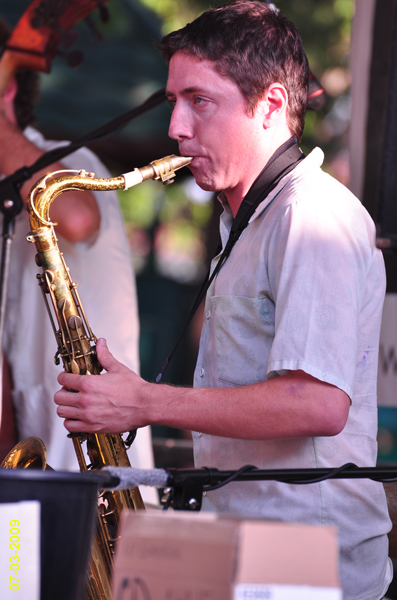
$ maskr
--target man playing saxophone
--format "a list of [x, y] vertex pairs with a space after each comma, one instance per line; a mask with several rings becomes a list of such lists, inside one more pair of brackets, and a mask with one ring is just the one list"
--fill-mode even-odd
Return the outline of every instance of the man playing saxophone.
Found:
[[[303, 131], [309, 67], [297, 29], [273, 6], [254, 0], [240, 0], [207, 12], [182, 29], [166, 36], [159, 45], [170, 66], [166, 92], [173, 107], [169, 135], [178, 141], [181, 155], [194, 157], [189, 167], [201, 188], [217, 192], [224, 208], [219, 227], [223, 246], [252, 193], [260, 202], [208, 290], [193, 390], [148, 383], [114, 358], [103, 340], [97, 342], [98, 359], [107, 372], [98, 378], [62, 373], [57, 380], [63, 387], [55, 396], [58, 412], [70, 432], [117, 432], [154, 423], [193, 430], [195, 465], [235, 470], [249, 463], [261, 469], [284, 468], [337, 467], [350, 461], [362, 467], [376, 465], [376, 379], [379, 336], [386, 275], [382, 256], [375, 244], [375, 226], [359, 201], [344, 187], [321, 170], [323, 155], [319, 148], [304, 158], [297, 147]], [[299, 486], [275, 482], [234, 483], [206, 494], [204, 509], [284, 521], [331, 525], [339, 527], [341, 577], [345, 600], [378, 600], [384, 596], [391, 578], [387, 537], [390, 525], [383, 485], [370, 480], [339, 480]], [[273, 169], [273, 188], [263, 184]], [[219, 254], [212, 263], [213, 270], [220, 259]]]
[[[34, 246], [25, 240], [30, 227], [27, 214], [24, 210], [16, 219], [11, 255], [10, 278], [8, 288], [4, 345], [4, 388], [0, 436], [1, 460], [17, 441], [31, 435], [40, 437], [46, 445], [48, 462], [53, 469], [79, 469], [71, 440], [67, 438], [53, 407], [52, 397], [57, 388], [56, 379], [60, 369], [54, 363], [56, 344], [41, 293], [34, 276], [37, 270]], [[83, 302], [94, 328], [106, 328], [119, 352], [133, 369], [139, 371], [138, 342], [139, 328], [135, 282], [129, 250], [116, 192], [104, 193], [71, 191], [64, 194], [52, 204], [51, 213], [65, 258], [77, 281], [84, 281]], [[48, 141], [32, 126], [38, 89], [38, 74], [30, 70], [21, 70], [9, 83], [0, 101], [0, 173], [4, 176], [10, 175], [20, 167], [33, 164], [45, 151], [58, 146], [63, 142]], [[110, 177], [108, 171], [93, 153], [83, 148], [35, 175], [22, 186], [21, 194], [24, 201], [33, 184], [46, 172], [64, 169], [85, 169], [101, 177]], [[153, 466], [153, 459], [150, 432], [148, 428], [139, 434], [128, 455], [133, 466], [148, 468]], [[9, 29], [6, 23], [0, 20], [0, 43], [5, 43], [9, 35]], [[157, 501], [155, 490], [149, 490], [146, 499], [152, 502]]]

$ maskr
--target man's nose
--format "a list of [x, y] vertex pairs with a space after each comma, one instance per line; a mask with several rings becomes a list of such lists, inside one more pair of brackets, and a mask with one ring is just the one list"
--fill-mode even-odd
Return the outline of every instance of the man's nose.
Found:
[[169, 129], [168, 133], [170, 138], [177, 140], [179, 142], [184, 139], [192, 137], [192, 128], [189, 122], [188, 116], [182, 106], [175, 104], [173, 111], [171, 116]]

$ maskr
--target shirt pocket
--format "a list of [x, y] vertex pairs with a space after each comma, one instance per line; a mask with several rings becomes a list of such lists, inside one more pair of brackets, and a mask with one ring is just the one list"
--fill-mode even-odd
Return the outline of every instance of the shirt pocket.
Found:
[[217, 372], [217, 379], [221, 382], [239, 386], [261, 381], [266, 379], [269, 354], [274, 337], [274, 305], [267, 297], [254, 298], [238, 296], [217, 296], [212, 298], [214, 335], [216, 350]]

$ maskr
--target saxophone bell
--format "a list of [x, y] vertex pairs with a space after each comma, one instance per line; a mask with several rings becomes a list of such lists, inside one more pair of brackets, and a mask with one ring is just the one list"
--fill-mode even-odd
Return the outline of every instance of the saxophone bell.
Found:
[[47, 455], [45, 446], [41, 439], [33, 436], [26, 438], [17, 444], [16, 444], [3, 460], [0, 466], [0, 468], [11, 469], [24, 468], [43, 470], [52, 470], [50, 466], [47, 463]]

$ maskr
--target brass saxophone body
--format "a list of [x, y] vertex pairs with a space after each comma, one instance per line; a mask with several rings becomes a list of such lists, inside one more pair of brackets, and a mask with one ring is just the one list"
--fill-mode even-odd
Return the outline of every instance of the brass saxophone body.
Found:
[[[34, 243], [37, 249], [36, 264], [43, 269], [37, 276], [53, 328], [58, 348], [54, 358], [57, 364], [62, 360], [65, 371], [80, 374], [98, 375], [102, 369], [97, 359], [95, 348], [96, 338], [89, 325], [77, 289], [77, 284], [72, 281], [63, 256], [58, 247], [54, 226], [49, 217], [49, 208], [54, 199], [63, 192], [74, 189], [85, 190], [101, 190], [126, 189], [147, 179], [161, 179], [164, 184], [170, 183], [175, 175], [175, 170], [191, 163], [191, 158], [172, 156], [154, 162], [147, 166], [118, 177], [106, 179], [96, 179], [92, 173], [63, 171], [50, 174], [40, 179], [30, 192], [26, 202], [31, 230], [27, 237], [28, 241]], [[125, 491], [115, 492], [106, 491], [98, 497], [98, 527], [93, 547], [91, 565], [89, 570], [88, 597], [93, 600], [110, 598], [110, 578], [113, 554], [121, 512], [124, 508], [143, 509], [144, 505], [138, 488], [133, 488]], [[118, 434], [102, 434], [81, 433], [71, 435], [81, 471], [101, 469], [105, 465], [130, 466], [123, 438]], [[86, 464], [83, 448], [85, 442], [90, 464]]]

